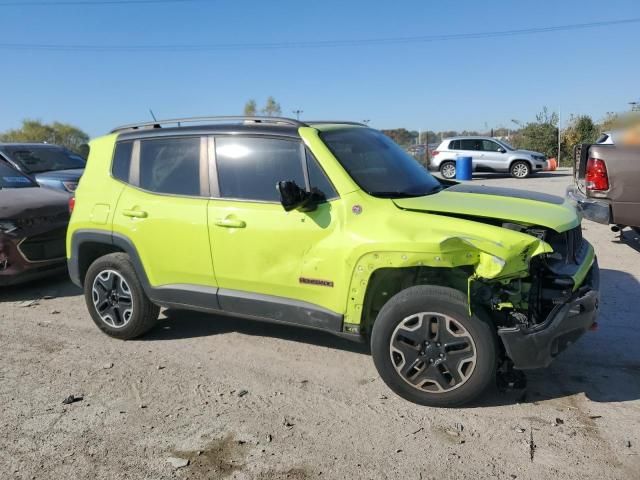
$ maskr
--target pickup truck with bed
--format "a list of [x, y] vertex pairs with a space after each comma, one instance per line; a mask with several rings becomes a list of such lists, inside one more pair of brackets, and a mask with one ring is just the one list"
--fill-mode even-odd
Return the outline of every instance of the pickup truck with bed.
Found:
[[574, 183], [567, 191], [567, 196], [581, 211], [584, 217], [593, 221], [605, 224], [611, 224], [615, 232], [625, 227], [632, 227], [640, 234], [640, 146], [628, 146], [609, 144], [578, 144], [574, 150]]

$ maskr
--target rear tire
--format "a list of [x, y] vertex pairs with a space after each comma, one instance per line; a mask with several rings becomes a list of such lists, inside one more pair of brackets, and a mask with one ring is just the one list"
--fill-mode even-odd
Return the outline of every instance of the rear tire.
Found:
[[497, 341], [495, 332], [492, 326], [475, 315], [470, 316], [468, 311], [467, 296], [458, 290], [436, 286], [414, 286], [401, 291], [389, 300], [381, 310], [373, 326], [371, 341], [371, 350], [375, 366], [387, 386], [401, 397], [417, 404], [440, 407], [453, 407], [468, 403], [477, 398], [491, 385], [495, 384], [497, 363]]
[[146, 295], [127, 254], [123, 253], [112, 253], [99, 258], [92, 263], [88, 270], [84, 280], [84, 290], [85, 300], [93, 321], [103, 332], [112, 337], [125, 340], [136, 338], [147, 332], [155, 325], [159, 315], [160, 307], [152, 303]]
[[529, 163], [525, 161], [516, 161], [511, 164], [510, 169], [510, 173], [512, 177], [522, 179], [527, 178], [531, 173], [531, 167]]
[[456, 176], [456, 166], [455, 162], [451, 161], [444, 161], [440, 166], [440, 172], [444, 179], [454, 179]]

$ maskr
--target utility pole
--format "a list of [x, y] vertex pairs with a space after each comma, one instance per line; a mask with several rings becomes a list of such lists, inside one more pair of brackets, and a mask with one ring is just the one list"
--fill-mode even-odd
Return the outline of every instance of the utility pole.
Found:
[[558, 144], [557, 161], [558, 166], [560, 162], [561, 141], [561, 112], [559, 108], [558, 111]]
[[362, 122], [363, 123], [368, 126], [370, 121], [372, 120], [369, 119], [366, 119], [362, 120]]
[[295, 109], [297, 110], [293, 110], [292, 113], [294, 113], [296, 115], [296, 119], [299, 120], [300, 118], [300, 114], [303, 113], [303, 110], [299, 109]]

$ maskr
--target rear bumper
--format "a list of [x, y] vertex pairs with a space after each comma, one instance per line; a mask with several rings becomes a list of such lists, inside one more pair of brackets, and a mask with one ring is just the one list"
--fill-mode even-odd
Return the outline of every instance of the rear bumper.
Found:
[[568, 301], [555, 307], [544, 322], [529, 329], [519, 327], [499, 329], [498, 333], [502, 340], [508, 357], [513, 361], [515, 369], [533, 369], [547, 367], [557, 355], [573, 343], [593, 325], [597, 316], [599, 300], [599, 267], [595, 260], [584, 282], [576, 291]]
[[581, 213], [583, 217], [595, 222], [605, 224], [610, 224], [612, 219], [611, 212], [611, 206], [609, 202], [605, 200], [601, 200], [587, 197], [574, 186], [567, 187], [566, 197]]

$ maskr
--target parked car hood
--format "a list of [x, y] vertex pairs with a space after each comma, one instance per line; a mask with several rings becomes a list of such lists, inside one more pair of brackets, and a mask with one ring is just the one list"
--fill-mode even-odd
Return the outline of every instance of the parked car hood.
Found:
[[552, 229], [558, 232], [564, 232], [579, 225], [580, 219], [574, 207], [562, 198], [551, 195], [515, 189], [479, 186], [464, 184], [458, 184], [431, 195], [418, 197], [396, 199], [392, 200], [399, 208], [407, 210], [464, 217], [470, 217], [479, 221], [483, 218], [503, 220], [533, 226], [541, 226]]
[[521, 153], [529, 155], [544, 156], [545, 158], [547, 157], [543, 154], [539, 152], [522, 149], [518, 149], [510, 153]]
[[82, 175], [85, 169], [68, 169], [66, 170], [58, 170], [45, 172], [41, 172], [33, 175], [38, 180], [48, 180], [71, 181], [77, 181]]
[[69, 196], [64, 193], [39, 187], [29, 188], [0, 188], [0, 220], [10, 220], [16, 224], [18, 228], [12, 235], [23, 237], [36, 234], [67, 225], [69, 218], [68, 204]]

